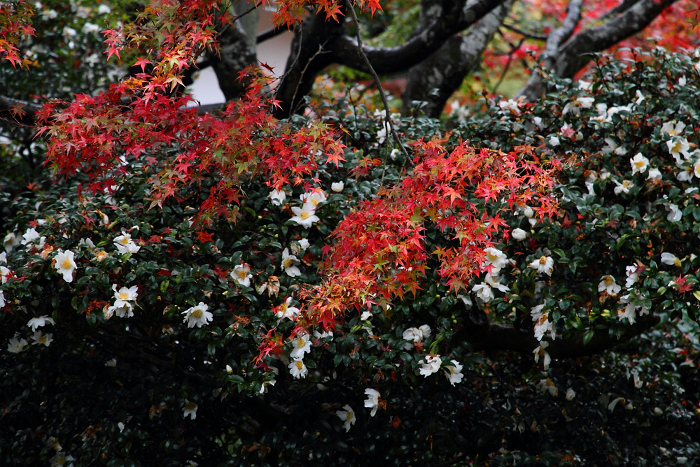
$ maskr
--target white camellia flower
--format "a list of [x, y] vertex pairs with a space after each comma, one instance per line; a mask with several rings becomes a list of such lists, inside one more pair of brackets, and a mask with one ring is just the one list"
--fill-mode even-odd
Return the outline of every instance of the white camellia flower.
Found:
[[661, 133], [669, 134], [667, 135], [671, 136], [678, 136], [683, 132], [685, 128], [685, 124], [682, 122], [677, 122], [673, 121], [670, 121], [663, 124], [661, 129]]
[[668, 148], [669, 153], [674, 157], [677, 166], [681, 166], [683, 162], [680, 157], [682, 155], [684, 160], [689, 160], [691, 153], [689, 152], [690, 148], [689, 144], [686, 138], [677, 137], [667, 141], [666, 144]]
[[8, 351], [12, 353], [19, 353], [23, 351], [28, 346], [28, 342], [24, 339], [20, 338], [18, 334], [15, 334], [15, 336], [9, 340], [8, 347]]
[[374, 389], [368, 388], [364, 390], [364, 394], [368, 396], [364, 403], [364, 407], [372, 409], [370, 416], [374, 417], [379, 407], [379, 400], [380, 392]]
[[31, 328], [32, 332], [36, 331], [38, 327], [44, 326], [48, 324], [55, 325], [55, 321], [51, 318], [47, 316], [41, 316], [33, 318], [28, 321], [27, 326]]
[[479, 299], [486, 303], [488, 303], [495, 298], [495, 296], [491, 288], [488, 284], [485, 283], [475, 284], [471, 291], [474, 292]]
[[485, 283], [489, 285], [492, 288], [494, 288], [504, 293], [509, 292], [511, 289], [507, 286], [499, 282], [499, 277], [495, 277], [491, 274], [487, 273], [485, 277]]
[[502, 111], [507, 111], [514, 115], [520, 115], [519, 103], [512, 99], [507, 100], [501, 100], [498, 104]]
[[569, 401], [573, 400], [575, 397], [575, 392], [572, 388], [568, 388], [565, 395], [566, 400]]
[[491, 270], [491, 276], [497, 276], [500, 271], [502, 267], [506, 266], [508, 262], [507, 256], [501, 251], [496, 248], [492, 247], [487, 247], [484, 251], [485, 255], [485, 259], [487, 263], [493, 266]]
[[639, 280], [639, 267], [636, 265], [626, 266], [626, 274], [627, 276], [625, 286], [628, 289]]
[[628, 294], [620, 297], [620, 303], [626, 305], [626, 306], [618, 311], [617, 313], [619, 321], [625, 318], [629, 321], [629, 324], [634, 324], [636, 319], [636, 314], [635, 312], [636, 308], [635, 304], [630, 301], [630, 295]]
[[42, 332], [37, 330], [32, 337], [33, 340], [35, 345], [44, 345], [48, 347], [51, 343], [53, 339], [52, 338], [53, 334], [50, 333], [46, 334], [42, 334]]
[[349, 431], [352, 425], [356, 422], [356, 417], [353, 409], [347, 404], [342, 408], [346, 410], [340, 410], [336, 411], [336, 415], [342, 420], [345, 421], [343, 425], [347, 432]]
[[342, 181], [338, 181], [340, 182], [335, 182], [331, 184], [331, 190], [334, 192], [339, 193], [343, 191], [344, 187], [344, 182]]
[[549, 342], [545, 341], [541, 341], [539, 346], [534, 349], [533, 351], [535, 363], [538, 363], [541, 356], [543, 359], [543, 366], [545, 371], [548, 370], [549, 366], [551, 362], [551, 357], [545, 349], [549, 346]]
[[520, 241], [524, 240], [527, 236], [527, 232], [525, 230], [518, 228], [517, 228], [512, 231], [512, 236], [515, 240]]
[[644, 385], [643, 381], [639, 378], [638, 370], [635, 369], [631, 371], [631, 374], [635, 388], [640, 389]]
[[115, 313], [118, 317], [125, 318], [129, 318], [134, 316], [133, 311], [133, 301], [135, 301], [138, 295], [138, 286], [133, 286], [129, 288], [123, 287], [118, 290], [116, 283], [113, 286], [115, 301], [113, 305], [108, 307], [104, 310], [105, 318], [110, 319]]
[[26, 244], [34, 242], [35, 240], [39, 240], [41, 237], [37, 231], [33, 228], [29, 228], [22, 236], [21, 244], [26, 245]]
[[533, 321], [534, 337], [540, 342], [545, 335], [549, 330], [554, 340], [555, 335], [552, 322], [548, 320], [548, 311], [542, 312], [544, 304], [533, 307], [531, 310], [531, 316]]
[[198, 405], [185, 399], [185, 402], [183, 408], [183, 418], [187, 418], [189, 416], [192, 420], [196, 419], [196, 414], [198, 407]]
[[291, 320], [295, 320], [300, 311], [297, 307], [290, 306], [291, 304], [292, 298], [288, 297], [285, 302], [279, 305], [276, 315], [279, 319], [286, 318]]
[[0, 283], [3, 284], [7, 283], [12, 274], [11, 270], [8, 268], [4, 266], [0, 266]]
[[662, 180], [663, 176], [658, 168], [650, 168], [649, 171], [648, 175], [648, 179]]
[[3, 243], [4, 248], [7, 253], [10, 253], [14, 248], [16, 246], [20, 244], [20, 240], [16, 235], [16, 234], [11, 232], [7, 234], [4, 238]]
[[296, 379], [305, 378], [308, 373], [308, 370], [302, 360], [298, 359], [299, 360], [294, 360], [288, 365], [291, 375]]
[[453, 386], [458, 383], [462, 382], [464, 376], [462, 372], [463, 366], [456, 360], [452, 359], [451, 362], [452, 366], [445, 366], [446, 375], [449, 381]]
[[667, 216], [667, 220], [670, 222], [676, 222], [680, 221], [683, 215], [682, 211], [680, 210], [676, 204], [671, 203], [667, 205], [666, 204], [666, 208], [669, 213]]
[[613, 180], [613, 182], [617, 185], [613, 190], [615, 194], [619, 194], [621, 193], [628, 194], [630, 189], [634, 187], [634, 185], [631, 181], [627, 180], [623, 180], [622, 182], [618, 182], [617, 180]]
[[554, 260], [549, 256], [542, 256], [529, 264], [529, 268], [536, 269], [538, 273], [543, 273], [551, 276], [553, 270], [554, 264]]
[[504, 293], [508, 292], [510, 290], [509, 287], [497, 281], [500, 278], [496, 277], [495, 279], [492, 275], [487, 273], [484, 282], [480, 284], [475, 285], [472, 290], [477, 296], [480, 299], [486, 303], [488, 303], [495, 298], [493, 291], [494, 288]]
[[281, 268], [285, 273], [291, 277], [296, 277], [301, 275], [299, 268], [295, 265], [299, 263], [299, 261], [296, 256], [289, 254], [289, 249], [285, 248], [282, 254], [282, 261]]
[[680, 267], [681, 265], [681, 261], [678, 257], [671, 253], [665, 252], [664, 251], [661, 255], [661, 261], [663, 264]]
[[0, 290], [0, 309], [2, 309], [6, 304], [5, 295], [4, 297], [4, 292]]
[[640, 153], [637, 153], [634, 157], [630, 159], [631, 166], [632, 166], [633, 175], [637, 173], [644, 173], [647, 169], [649, 165], [649, 159], [645, 157]]
[[189, 328], [196, 326], [200, 328], [205, 325], [212, 321], [213, 317], [212, 313], [207, 311], [209, 306], [201, 302], [196, 306], [192, 307], [181, 313], [185, 316], [184, 317], [183, 322], [187, 322]]
[[422, 365], [419, 373], [425, 377], [437, 372], [441, 365], [442, 361], [439, 355], [431, 356], [433, 355], [425, 355], [425, 362], [420, 365]]
[[97, 32], [101, 31], [99, 26], [89, 22], [87, 22], [83, 25], [82, 29], [82, 33], [89, 34]]
[[279, 206], [283, 205], [286, 199], [286, 194], [284, 190], [273, 190], [269, 193], [268, 197], [271, 201], [272, 205]]
[[122, 230], [122, 235], [115, 237], [113, 241], [117, 248], [120, 254], [132, 253], [136, 253], [140, 250], [140, 246], [137, 246], [133, 241], [130, 234]]
[[556, 136], [551, 136], [548, 141], [550, 146], [555, 147], [560, 145], [560, 141], [558, 137]]
[[295, 360], [302, 360], [305, 354], [311, 351], [311, 339], [308, 333], [298, 333], [292, 341], [294, 347], [290, 353], [290, 357]]
[[[417, 328], [413, 327], [408, 328], [404, 331], [402, 336], [404, 340], [411, 341], [415, 344], [420, 344], [431, 335], [431, 331], [430, 327], [426, 323]], [[407, 351], [415, 346], [408, 343], [403, 345]]]
[[600, 282], [598, 286], [598, 292], [604, 292], [612, 296], [616, 296], [621, 289], [620, 285], [616, 284], [614, 277], [610, 275], [606, 275], [602, 277]]
[[[700, 158], [699, 156], [696, 161], [693, 165], [693, 173], [696, 178], [700, 178]], [[696, 149], [695, 154], [696, 152], [700, 156], [700, 151]]]
[[111, 12], [111, 8], [109, 6], [102, 4], [98, 7], [97, 12], [97, 13], [101, 15], [108, 14]]
[[230, 276], [240, 284], [244, 286], [249, 287], [251, 278], [252, 278], [252, 274], [250, 274], [250, 267], [247, 263], [242, 263], [242, 264], [235, 266]]
[[64, 280], [69, 283], [73, 281], [73, 274], [77, 267], [77, 266], [74, 260], [74, 252], [68, 250], [64, 252], [59, 251], [54, 260], [54, 266], [58, 273], [62, 275]]
[[605, 138], [606, 145], [600, 151], [605, 154], [613, 153], [620, 156], [624, 155], [628, 152], [626, 148], [618, 146], [618, 144], [611, 138]]
[[311, 204], [315, 210], [319, 203], [327, 201], [327, 197], [324, 191], [319, 190], [305, 193], [299, 196], [303, 204]]
[[320, 221], [319, 217], [315, 215], [315, 205], [310, 203], [304, 203], [301, 208], [297, 207], [291, 207], [292, 211], [295, 215], [290, 219], [303, 227], [307, 229], [311, 227], [315, 223]]

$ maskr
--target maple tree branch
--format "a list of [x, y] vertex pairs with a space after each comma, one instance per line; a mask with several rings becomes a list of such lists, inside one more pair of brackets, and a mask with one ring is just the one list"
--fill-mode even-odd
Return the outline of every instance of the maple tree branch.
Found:
[[[543, 62], [544, 69], [551, 69], [554, 64], [555, 56], [558, 52], [559, 48], [564, 41], [570, 37], [580, 20], [582, 4], [584, 0], [572, 0], [567, 7], [567, 15], [561, 26], [550, 33], [545, 44], [545, 48], [540, 57]], [[542, 71], [536, 69], [531, 75], [527, 83], [523, 89], [530, 93], [538, 95], [544, 91], [541, 89]]]
[[2, 96], [0, 96], [0, 118], [13, 125], [31, 127], [36, 124], [36, 113], [40, 110], [41, 106], [23, 101]]
[[[362, 51], [371, 65], [377, 73], [385, 74], [405, 70], [419, 63], [436, 51], [452, 36], [474, 24], [506, 0], [478, 0], [465, 8], [466, 0], [442, 0], [440, 4], [442, 9], [440, 15], [425, 27], [415, 32], [411, 38], [400, 46], [387, 48], [378, 48], [366, 46], [362, 46]], [[357, 40], [348, 36], [343, 36], [337, 40], [333, 49], [336, 62], [364, 72], [370, 72], [359, 48]]]
[[361, 38], [360, 27], [360, 23], [352, 5], [349, 0], [346, 0], [346, 5], [356, 26], [356, 38], [359, 52], [362, 56], [372, 76], [377, 87], [385, 109], [385, 121], [390, 127], [392, 135], [406, 157], [408, 159], [411, 157], [402, 142], [391, 119], [391, 113], [388, 102], [379, 77], [364, 52]]
[[[428, 116], [438, 118], [442, 112], [448, 99], [460, 87], [466, 76], [476, 68], [481, 62], [482, 54], [499, 28], [512, 5], [514, 0], [507, 0], [502, 4], [492, 11], [464, 33], [455, 35], [448, 39], [439, 50], [409, 71], [407, 85], [403, 95], [403, 110], [406, 114], [413, 106], [416, 101], [424, 103], [421, 109]], [[431, 13], [427, 11], [423, 14], [427, 18]]]

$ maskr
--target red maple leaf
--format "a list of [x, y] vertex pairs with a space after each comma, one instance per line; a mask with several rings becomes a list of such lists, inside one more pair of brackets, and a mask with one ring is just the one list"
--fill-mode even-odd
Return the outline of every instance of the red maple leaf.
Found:
[[213, 242], [213, 234], [202, 231], [198, 231], [200, 232], [197, 232], [197, 239], [202, 243], [211, 242], [209, 241]]

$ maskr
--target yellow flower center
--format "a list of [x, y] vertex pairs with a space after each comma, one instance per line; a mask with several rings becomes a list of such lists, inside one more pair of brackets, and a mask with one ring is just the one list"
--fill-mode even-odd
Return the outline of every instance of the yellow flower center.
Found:
[[680, 267], [681, 266], [681, 262], [679, 258], [676, 258], [674, 262], [674, 265], [678, 267]]
[[64, 259], [62, 263], [62, 267], [65, 269], [70, 269], [73, 265], [72, 261], [68, 259]]
[[305, 343], [305, 342], [303, 338], [299, 338], [297, 341], [297, 347], [304, 347]]
[[306, 220], [310, 215], [311, 214], [307, 211], [301, 211], [299, 215], [302, 220]]
[[285, 313], [288, 307], [289, 306], [285, 303], [284, 303], [279, 306], [279, 308], [280, 312]]
[[547, 261], [547, 257], [545, 256], [541, 256], [540, 260], [539, 258], [539, 262], [541, 265], [545, 265]]
[[605, 285], [608, 286], [612, 285], [614, 281], [612, 277], [608, 275], [608, 276], [605, 277], [604, 280]]
[[39, 343], [44, 344], [46, 342], [47, 336], [42, 335], [38, 340]]
[[671, 151], [674, 152], [679, 152], [681, 149], [681, 144], [679, 141], [675, 141], [673, 145]]
[[245, 279], [247, 276], [247, 271], [244, 269], [240, 269], [237, 273], [238, 277], [242, 279]]
[[297, 366], [298, 370], [302, 370], [303, 366], [303, 362], [299, 360], [295, 362], [296, 366]]
[[487, 254], [487, 259], [492, 262], [498, 259], [498, 256], [494, 254], [490, 253]]
[[639, 160], [634, 163], [634, 165], [638, 168], [642, 168], [645, 164], [645, 162], [643, 160]]
[[191, 316], [198, 319], [202, 316], [202, 310], [197, 308], [191, 312]]
[[283, 266], [286, 268], [290, 268], [292, 265], [293, 267], [293, 260], [290, 258], [285, 258], [283, 261]]
[[346, 415], [346, 421], [351, 421], [354, 417], [353, 413], [349, 411], [348, 411]]
[[625, 188], [628, 188], [632, 186], [632, 182], [628, 181], [629, 180], [624, 180], [622, 184]]
[[121, 300], [128, 300], [129, 298], [129, 294], [126, 292], [121, 292], [118, 294], [118, 298]]
[[122, 239], [121, 238], [120, 243], [125, 246], [128, 245], [128, 244], [130, 240], [126, 237]]

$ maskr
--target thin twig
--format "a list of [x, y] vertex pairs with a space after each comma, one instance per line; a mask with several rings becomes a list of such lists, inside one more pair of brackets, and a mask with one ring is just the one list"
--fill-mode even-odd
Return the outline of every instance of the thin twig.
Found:
[[546, 34], [538, 34], [522, 30], [512, 25], [506, 24], [505, 22], [501, 25], [507, 29], [525, 37], [529, 39], [540, 40], [546, 41], [550, 35]]
[[522, 45], [526, 38], [524, 36], [518, 44], [518, 45], [511, 49], [511, 51], [507, 54], [508, 58], [498, 82], [497, 82], [492, 91], [492, 94], [495, 94], [497, 90], [500, 86], [504, 80], [505, 76], [508, 71], [513, 59], [513, 55]]
[[404, 146], [395, 128], [391, 119], [391, 114], [388, 102], [379, 78], [366, 55], [364, 52], [360, 34], [360, 24], [353, 7], [349, 0], [345, 0], [346, 4], [355, 23], [356, 27], [356, 36], [358, 49], [373, 77], [376, 84], [385, 109], [385, 120], [388, 124], [391, 130], [392, 135], [403, 152], [408, 160], [410, 157], [408, 152]]
[[241, 14], [236, 16], [232, 19], [232, 23], [242, 18], [248, 14], [255, 10], [260, 6], [262, 5], [262, 1], [258, 2], [255, 2], [255, 4], [247, 10]]
[[[298, 81], [293, 94], [291, 103], [294, 104], [299, 87], [309, 65], [319, 54], [328, 52], [324, 52], [323, 48], [327, 42], [327, 41], [320, 45], [319, 46], [319, 50], [308, 60], [303, 69], [301, 73], [300, 78]], [[290, 107], [290, 113], [290, 118], [295, 109], [299, 107], [299, 103], [294, 107]], [[296, 58], [295, 61], [296, 64]]]

